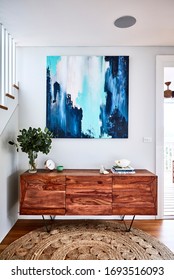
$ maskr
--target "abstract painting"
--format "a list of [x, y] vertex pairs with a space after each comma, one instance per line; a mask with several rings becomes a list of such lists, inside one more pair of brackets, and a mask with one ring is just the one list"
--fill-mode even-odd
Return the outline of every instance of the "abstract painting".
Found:
[[46, 90], [46, 125], [53, 133], [54, 138], [111, 138], [128, 138], [128, 108], [129, 86], [129, 56], [47, 56], [46, 75], [47, 75]]

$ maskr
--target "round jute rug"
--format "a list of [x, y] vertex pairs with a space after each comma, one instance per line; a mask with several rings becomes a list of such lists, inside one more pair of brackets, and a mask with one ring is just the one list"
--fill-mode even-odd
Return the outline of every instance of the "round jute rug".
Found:
[[109, 222], [107, 221], [92, 221], [82, 222], [70, 223], [62, 224], [58, 222], [53, 224], [49, 233], [46, 231], [45, 227], [32, 231], [10, 244], [0, 255], [1, 260], [57, 260], [158, 260], [162, 259], [163, 260], [174, 259], [174, 255], [166, 246], [150, 235], [138, 229], [132, 228], [130, 232], [126, 232], [125, 229], [124, 224], [118, 223], [114, 221]]

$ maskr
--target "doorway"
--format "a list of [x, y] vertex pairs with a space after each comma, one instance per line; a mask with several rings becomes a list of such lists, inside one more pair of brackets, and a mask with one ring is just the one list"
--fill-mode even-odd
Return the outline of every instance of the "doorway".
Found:
[[174, 67], [164, 67], [164, 86], [165, 84], [164, 93], [164, 147], [164, 216], [165, 218], [169, 217], [174, 216], [174, 180], [173, 176], [174, 162], [174, 126], [173, 122], [174, 118]]
[[164, 98], [164, 90], [166, 90], [166, 86], [164, 83], [171, 80], [171, 90], [174, 91], [174, 56], [170, 55], [171, 56], [165, 55], [167, 56], [157, 56], [156, 61], [156, 173], [158, 177], [158, 218], [162, 219], [165, 218], [174, 218], [174, 194], [173, 171], [174, 149], [174, 126], [172, 121], [174, 118], [174, 98]]

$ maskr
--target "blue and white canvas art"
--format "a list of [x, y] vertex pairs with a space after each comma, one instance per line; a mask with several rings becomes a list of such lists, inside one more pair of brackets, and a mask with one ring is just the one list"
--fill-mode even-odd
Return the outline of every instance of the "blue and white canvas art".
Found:
[[129, 82], [129, 56], [47, 56], [47, 82], [46, 95], [47, 100], [46, 125], [53, 133], [53, 138], [128, 138], [128, 104]]

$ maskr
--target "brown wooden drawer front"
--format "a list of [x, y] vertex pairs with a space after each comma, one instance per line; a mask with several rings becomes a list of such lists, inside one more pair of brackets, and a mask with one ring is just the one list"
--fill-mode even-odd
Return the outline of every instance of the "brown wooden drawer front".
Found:
[[83, 176], [68, 176], [66, 182], [67, 182], [66, 189], [66, 214], [69, 215], [108, 215], [112, 214], [112, 177], [92, 176], [87, 177]]
[[117, 178], [113, 178], [113, 214], [116, 215], [157, 215], [157, 179], [155, 176], [149, 177], [151, 176], [145, 177], [137, 177], [121, 176]]
[[49, 173], [48, 176], [45, 174], [25, 174], [20, 177], [21, 186], [20, 195], [20, 214], [30, 214], [37, 215], [41, 214], [54, 215], [65, 215], [65, 177], [59, 177], [54, 174]]
[[102, 191], [112, 190], [112, 177], [110, 176], [105, 176], [107, 177], [101, 176], [66, 176], [66, 189], [82, 189], [90, 190], [91, 189], [97, 191], [97, 190]]

